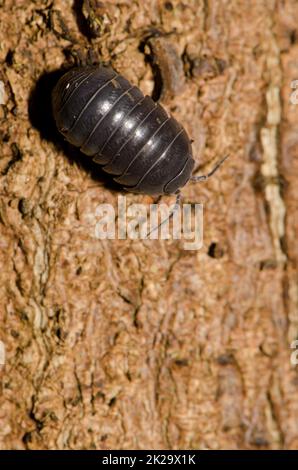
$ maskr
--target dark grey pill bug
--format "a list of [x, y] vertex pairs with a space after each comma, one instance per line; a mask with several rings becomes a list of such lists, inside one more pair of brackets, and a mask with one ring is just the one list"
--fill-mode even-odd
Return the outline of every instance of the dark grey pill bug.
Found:
[[184, 128], [159, 105], [148, 96], [144, 96], [138, 87], [133, 85], [127, 80], [111, 68], [99, 66], [73, 68], [61, 77], [54, 89], [52, 99], [54, 119], [59, 130], [69, 142], [102, 166], [103, 171], [112, 175], [114, 180], [129, 191], [151, 195], [174, 194], [190, 180], [194, 165], [190, 140]]

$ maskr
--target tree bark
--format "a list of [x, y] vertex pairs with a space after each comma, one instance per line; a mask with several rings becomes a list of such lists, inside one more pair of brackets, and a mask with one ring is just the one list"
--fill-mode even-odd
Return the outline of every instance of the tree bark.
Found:
[[[0, 423], [0, 449], [283, 449], [298, 449], [297, 370], [293, 345], [298, 333], [297, 243], [298, 219], [298, 131], [298, 113], [292, 81], [298, 79], [298, 5], [294, 0], [261, 0], [115, 1], [108, 2], [48, 0], [1, 0], [0, 5], [0, 80], [3, 84], [0, 109], [1, 165], [0, 245], [1, 339], [5, 352], [5, 365], [1, 366]], [[192, 139], [197, 173], [206, 173], [222, 155], [231, 156], [209, 182], [183, 187], [183, 201], [204, 204], [204, 246], [199, 250], [184, 250], [183, 240], [98, 240], [94, 235], [96, 206], [108, 202], [117, 209], [119, 192], [94, 165], [65, 145], [53, 126], [49, 95], [62, 67], [71, 66], [74, 57], [86, 57], [89, 49], [94, 58], [108, 63], [148, 94], [154, 93], [187, 130]], [[150, 197], [127, 193], [127, 204], [154, 202]]]

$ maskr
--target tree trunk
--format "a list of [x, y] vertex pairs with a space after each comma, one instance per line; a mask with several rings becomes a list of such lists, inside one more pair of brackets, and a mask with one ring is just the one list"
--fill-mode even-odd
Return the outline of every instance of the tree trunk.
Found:
[[[298, 449], [297, 371], [294, 341], [298, 333], [297, 243], [298, 217], [298, 131], [298, 99], [292, 82], [298, 78], [298, 4], [293, 0], [258, 0], [118, 1], [2, 0], [0, 8], [1, 47], [0, 51], [1, 183], [0, 227], [1, 233], [1, 330], [2, 352], [0, 410], [0, 449], [257, 449]], [[100, 203], [111, 203], [117, 213], [119, 191], [88, 158], [66, 145], [55, 129], [50, 109], [51, 91], [61, 69], [87, 56], [109, 63], [145, 93], [160, 97], [162, 103], [186, 128], [193, 143], [197, 174], [208, 172], [224, 154], [231, 156], [207, 183], [190, 183], [182, 190], [183, 202], [204, 204], [204, 243], [200, 250], [186, 250], [183, 240], [101, 240], [95, 237], [96, 209]], [[127, 204], [157, 202], [151, 197], [126, 193]]]

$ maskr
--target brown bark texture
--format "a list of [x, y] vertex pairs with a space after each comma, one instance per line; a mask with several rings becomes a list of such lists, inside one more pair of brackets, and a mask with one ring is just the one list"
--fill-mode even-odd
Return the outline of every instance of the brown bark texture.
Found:
[[[0, 279], [2, 364], [0, 368], [0, 449], [298, 449], [298, 379], [293, 342], [298, 334], [297, 242], [298, 216], [298, 99], [292, 82], [298, 78], [298, 6], [295, 0], [111, 0], [107, 2], [58, 0], [0, 0], [0, 114], [1, 124]], [[116, 209], [119, 192], [93, 163], [66, 145], [55, 129], [50, 109], [51, 90], [61, 70], [82, 59], [107, 62], [146, 93], [158, 95], [163, 105], [185, 126], [193, 143], [197, 173], [206, 173], [223, 154], [231, 156], [208, 182], [183, 187], [184, 202], [204, 204], [204, 243], [200, 250], [184, 250], [182, 240], [99, 240], [94, 236], [95, 212], [99, 203], [111, 203]], [[150, 196], [127, 194], [127, 204], [154, 202]]]

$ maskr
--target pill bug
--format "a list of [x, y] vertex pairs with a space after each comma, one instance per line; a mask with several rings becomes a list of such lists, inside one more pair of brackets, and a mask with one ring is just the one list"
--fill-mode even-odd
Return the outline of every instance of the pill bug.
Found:
[[194, 162], [190, 140], [184, 128], [157, 103], [148, 96], [144, 96], [138, 87], [133, 85], [110, 67], [98, 66], [86, 66], [72, 69], [63, 75], [55, 86], [52, 96], [53, 115], [58, 129], [70, 143], [79, 148], [85, 154], [91, 157], [127, 191], [152, 195], [165, 195], [176, 194], [176, 203], [171, 216], [179, 205], [181, 198], [180, 189], [189, 181], [198, 181], [207, 180], [221, 165], [228, 156], [224, 156], [207, 175], [193, 176]]
[[191, 142], [184, 128], [172, 117], [168, 115], [162, 106], [143, 94], [137, 86], [133, 86], [126, 79], [111, 68], [100, 66], [74, 68], [61, 77], [54, 89], [52, 98], [54, 118], [59, 131], [63, 134], [67, 141], [76, 146], [85, 154], [101, 165], [104, 171], [111, 174], [114, 180], [128, 190], [132, 192], [154, 195], [171, 194], [175, 193], [188, 182], [192, 174], [194, 163], [192, 155]]

